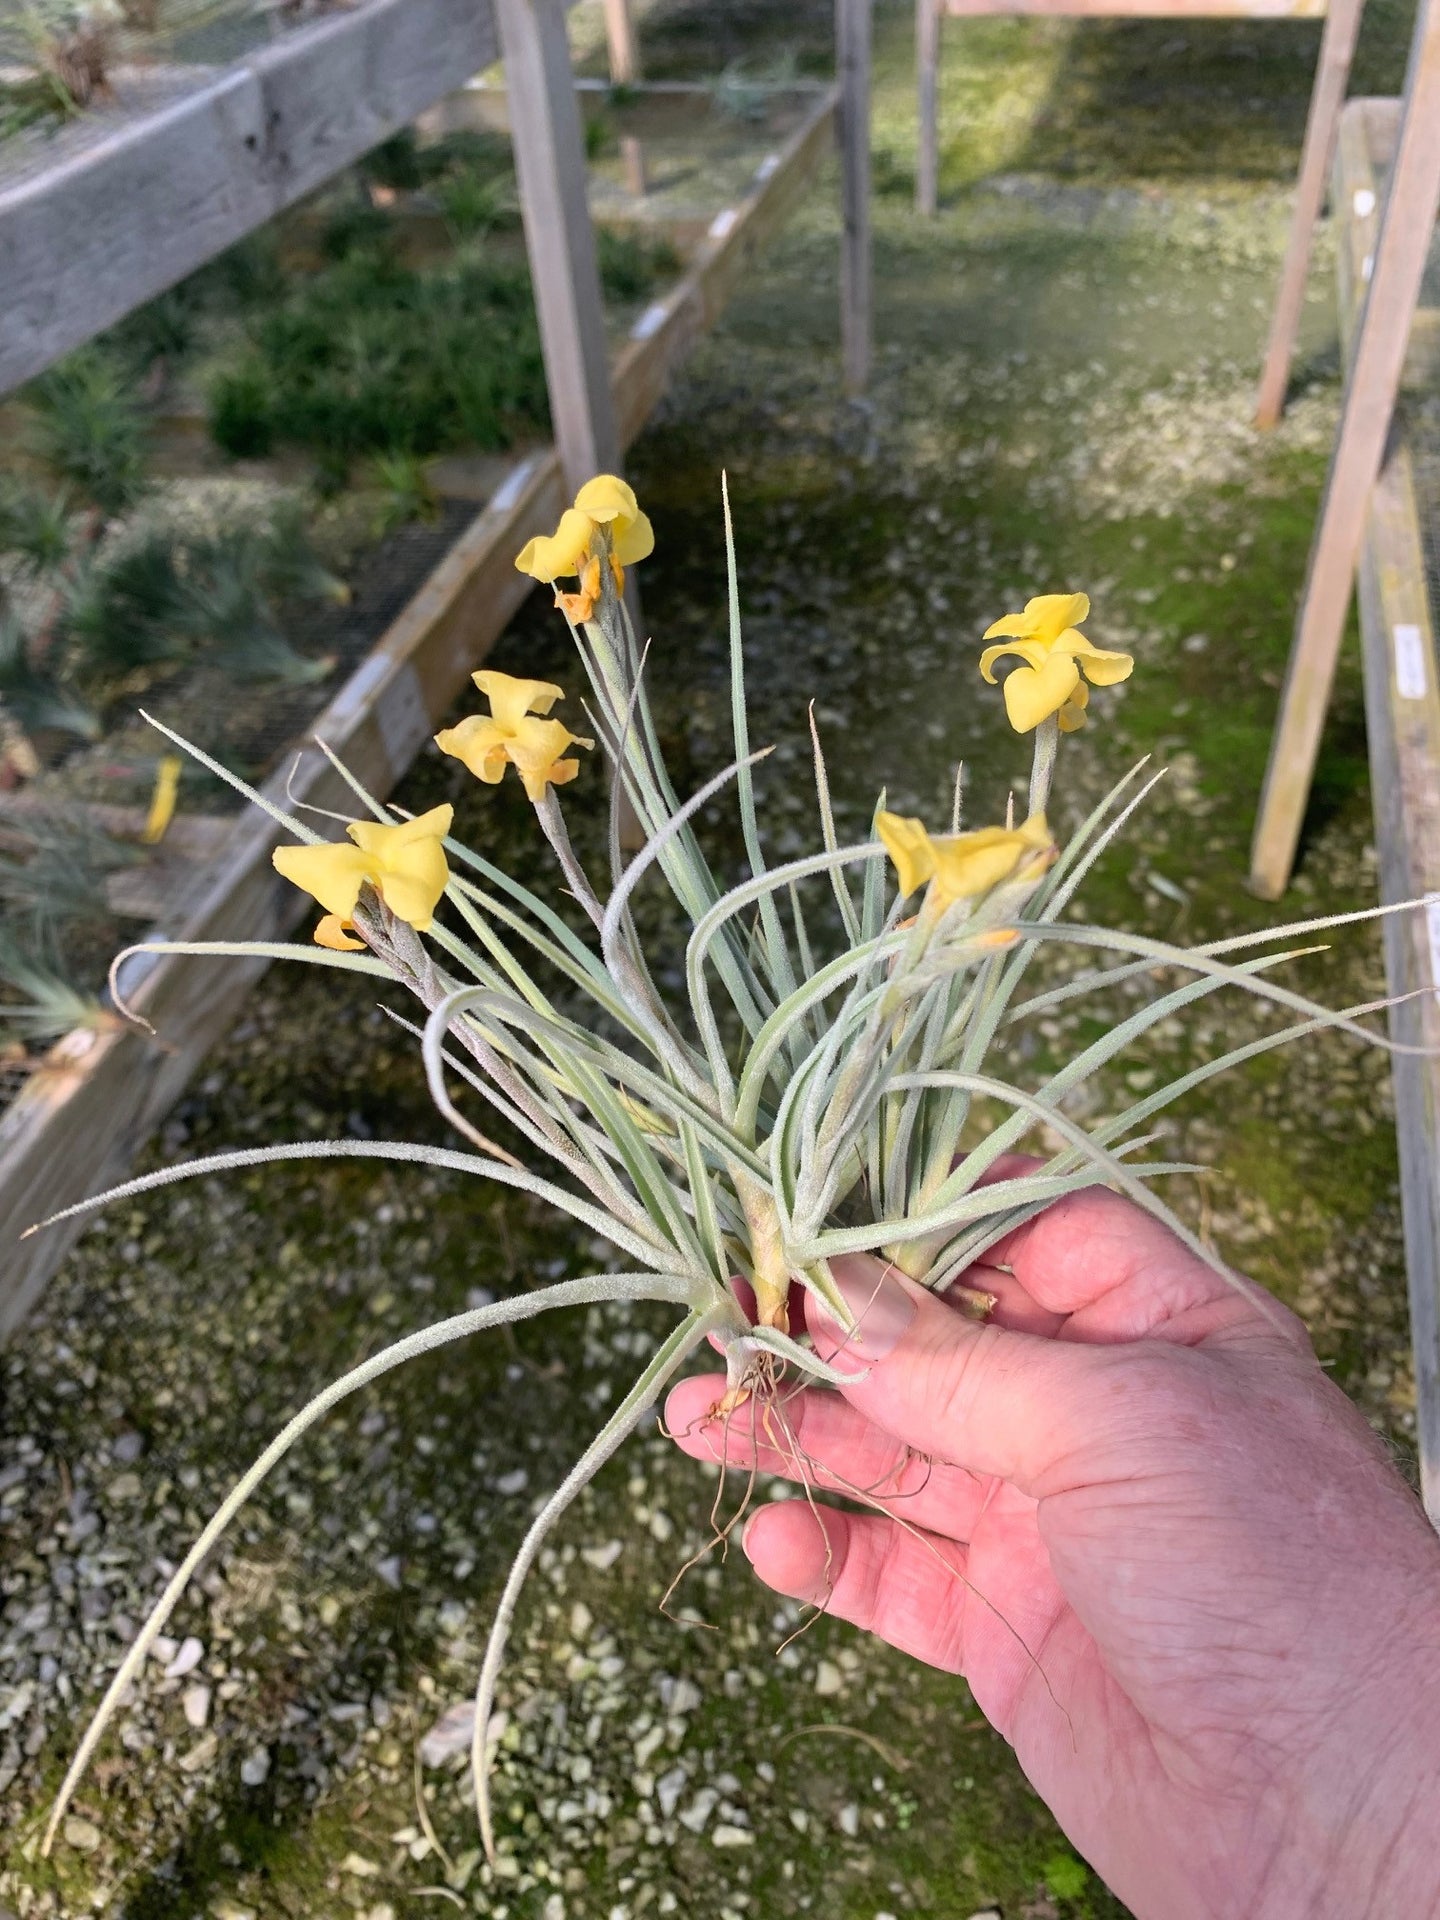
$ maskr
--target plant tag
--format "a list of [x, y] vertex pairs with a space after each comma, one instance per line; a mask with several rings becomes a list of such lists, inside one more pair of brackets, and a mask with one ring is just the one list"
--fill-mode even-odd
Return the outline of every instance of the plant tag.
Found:
[[1400, 697], [1407, 699], [1424, 699], [1428, 686], [1424, 643], [1421, 629], [1417, 624], [1397, 623], [1392, 630], [1396, 686]]
[[656, 301], [647, 306], [633, 324], [631, 330], [631, 338], [638, 340], [646, 340], [655, 334], [664, 323], [668, 312], [667, 304], [663, 301]]
[[1432, 984], [1436, 999], [1440, 1004], [1440, 901], [1431, 901], [1426, 908], [1426, 917]]
[[515, 505], [531, 477], [538, 456], [530, 455], [511, 468], [487, 504], [487, 511], [493, 513], [506, 513]]
[[394, 675], [376, 701], [375, 716], [387, 756], [397, 776], [407, 768], [413, 756], [432, 729], [432, 722], [414, 665], [406, 663]]

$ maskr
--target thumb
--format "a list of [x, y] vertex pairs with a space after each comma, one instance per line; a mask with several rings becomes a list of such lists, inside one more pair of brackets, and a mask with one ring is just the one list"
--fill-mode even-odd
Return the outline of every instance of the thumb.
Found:
[[[1117, 1422], [1126, 1430], [1151, 1395], [1131, 1392], [1141, 1360], [1141, 1345], [1099, 1346], [1062, 1341], [971, 1320], [893, 1267], [861, 1254], [832, 1260], [831, 1272], [856, 1321], [848, 1334], [810, 1293], [805, 1296], [806, 1320], [821, 1358], [864, 1375], [841, 1388], [845, 1398], [877, 1425], [916, 1450], [981, 1474], [999, 1476], [1036, 1499], [1087, 1473], [1085, 1454], [1115, 1445]], [[1169, 1349], [1148, 1349], [1163, 1361]]]

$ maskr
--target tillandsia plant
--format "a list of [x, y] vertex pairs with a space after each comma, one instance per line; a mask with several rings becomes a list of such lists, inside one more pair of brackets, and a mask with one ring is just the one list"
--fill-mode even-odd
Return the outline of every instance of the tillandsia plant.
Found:
[[[145, 944], [144, 951], [285, 957], [400, 983], [425, 1010], [416, 1031], [433, 1099], [472, 1150], [381, 1140], [314, 1141], [224, 1153], [133, 1179], [84, 1207], [225, 1169], [324, 1157], [370, 1157], [449, 1169], [544, 1199], [620, 1251], [627, 1269], [562, 1282], [422, 1327], [331, 1383], [288, 1423], [243, 1476], [175, 1572], [88, 1728], [50, 1819], [52, 1836], [114, 1710], [211, 1545], [267, 1474], [332, 1406], [406, 1359], [496, 1325], [574, 1303], [645, 1299], [673, 1306], [677, 1323], [528, 1529], [503, 1589], [478, 1683], [472, 1757], [482, 1836], [492, 1846], [485, 1749], [498, 1672], [521, 1585], [549, 1531], [707, 1336], [724, 1351], [729, 1380], [715, 1417], [763, 1418], [785, 1432], [782, 1377], [838, 1384], [855, 1372], [822, 1361], [790, 1322], [796, 1288], [814, 1295], [846, 1329], [857, 1325], [831, 1270], [839, 1256], [872, 1253], [983, 1316], [994, 1299], [963, 1284], [983, 1251], [1054, 1200], [1096, 1183], [1112, 1186], [1164, 1221], [1201, 1260], [1227, 1271], [1167, 1208], [1155, 1184], [1183, 1167], [1144, 1155], [1152, 1117], [1196, 1085], [1264, 1050], [1331, 1027], [1384, 1046], [1351, 1009], [1330, 1012], [1270, 977], [1292, 951], [1232, 955], [1366, 914], [1355, 913], [1187, 949], [1068, 917], [1081, 880], [1159, 777], [1134, 768], [1059, 847], [1046, 815], [1061, 737], [1085, 724], [1088, 687], [1126, 679], [1133, 661], [1084, 637], [1085, 595], [1043, 595], [991, 628], [979, 665], [987, 681], [1012, 660], [1003, 694], [1012, 725], [1035, 740], [1025, 817], [962, 830], [959, 791], [946, 830], [876, 807], [873, 838], [840, 844], [813, 717], [816, 850], [771, 867], [761, 844], [746, 701], [735, 553], [725, 501], [734, 761], [682, 803], [670, 783], [645, 687], [645, 656], [625, 611], [624, 569], [650, 554], [653, 534], [628, 485], [605, 475], [584, 486], [553, 535], [530, 541], [516, 565], [556, 588], [588, 681], [586, 737], [555, 716], [560, 686], [484, 670], [473, 677], [490, 708], [437, 735], [437, 745], [487, 783], [518, 773], [555, 867], [552, 881], [522, 880], [453, 838], [448, 804], [412, 818], [379, 804], [343, 769], [360, 813], [339, 843], [242, 786], [292, 837], [273, 861], [324, 910], [311, 944]], [[1288, 1023], [1083, 1126], [1066, 1100], [1154, 1026], [1224, 988], [1242, 988], [1289, 1016]], [[1064, 1000], [1165, 968], [1179, 978], [1032, 1086], [1017, 1085], [1013, 1037]], [[612, 769], [608, 875], [598, 880], [574, 851], [559, 798], [598, 742]], [[662, 994], [631, 911], [642, 884], [666, 886], [689, 922], [684, 998]], [[701, 848], [696, 816], [727, 790], [737, 806], [749, 873], [726, 887]], [[1020, 996], [1033, 959], [1052, 942], [1088, 950], [1095, 964], [1063, 984]], [[991, 1180], [1002, 1155], [1036, 1134], [1042, 1158], [1019, 1178]], [[634, 809], [645, 844], [626, 862], [618, 829], [622, 802]], [[583, 936], [551, 903], [557, 880], [589, 925]], [[505, 1145], [478, 1123], [485, 1107], [500, 1120]]]

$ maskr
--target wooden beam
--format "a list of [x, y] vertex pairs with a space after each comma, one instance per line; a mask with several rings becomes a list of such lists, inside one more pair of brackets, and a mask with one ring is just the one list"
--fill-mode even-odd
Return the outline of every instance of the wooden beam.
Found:
[[916, 208], [921, 215], [931, 216], [936, 213], [938, 202], [938, 98], [940, 43], [940, 0], [916, 0], [916, 46], [918, 113], [916, 177]]
[[1346, 94], [1364, 0], [1333, 0], [1326, 18], [1309, 110], [1285, 260], [1273, 315], [1256, 405], [1256, 424], [1264, 430], [1275, 426], [1283, 409], [1309, 266], [1314, 230], [1321, 212], [1334, 150], [1340, 112]]
[[[1400, 446], [1387, 461], [1374, 490], [1359, 570], [1366, 718], [1382, 902], [1392, 904], [1440, 893], [1440, 687], [1410, 455]], [[1440, 1527], [1440, 913], [1431, 908], [1389, 916], [1382, 922], [1388, 990], [1398, 999], [1389, 1016], [1392, 1039], [1403, 1046], [1429, 1049], [1428, 1055], [1397, 1053], [1392, 1059], [1416, 1401], [1416, 1430], [1423, 1500], [1433, 1522]]]
[[0, 392], [9, 391], [200, 266], [352, 163], [496, 57], [497, 42], [490, 10], [481, 0], [369, 0], [290, 33], [213, 77], [198, 69], [195, 89], [152, 111], [127, 120], [102, 107], [58, 131], [34, 164], [0, 173]]
[[1421, 0], [1408, 67], [1403, 111], [1370, 280], [1352, 350], [1342, 413], [1301, 602], [1252, 845], [1251, 887], [1264, 898], [1277, 898], [1289, 883], [1350, 600], [1365, 520], [1383, 456], [1440, 197], [1440, 0]]
[[1173, 21], [1231, 18], [1301, 20], [1322, 18], [1327, 12], [1327, 0], [1002, 0], [940, 0], [945, 12], [952, 17], [1011, 16], [1167, 19]]
[[598, 472], [618, 471], [620, 451], [611, 392], [603, 309], [593, 229], [588, 208], [583, 133], [571, 67], [562, 0], [494, 0], [504, 60], [514, 154], [555, 439], [571, 494]]
[[868, 384], [872, 346], [872, 273], [870, 203], [870, 114], [871, 0], [836, 0], [837, 74], [840, 87], [839, 131], [842, 177], [841, 304], [842, 367], [846, 393], [861, 395]]
[[641, 80], [642, 70], [637, 38], [629, 0], [603, 0], [611, 82], [620, 85], [635, 85]]

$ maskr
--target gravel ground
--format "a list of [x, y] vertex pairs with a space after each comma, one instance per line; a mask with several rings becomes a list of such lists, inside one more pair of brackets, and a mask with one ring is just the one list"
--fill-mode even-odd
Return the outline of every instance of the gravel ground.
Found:
[[[672, 1574], [707, 1540], [714, 1489], [651, 1427], [598, 1479], [559, 1532], [520, 1610], [497, 1741], [499, 1868], [482, 1864], [465, 1790], [466, 1703], [494, 1596], [524, 1524], [655, 1343], [663, 1313], [611, 1306], [477, 1340], [386, 1377], [325, 1424], [269, 1483], [193, 1586], [83, 1789], [52, 1861], [38, 1858], [39, 1827], [83, 1720], [170, 1569], [240, 1467], [318, 1385], [391, 1338], [471, 1302], [603, 1266], [606, 1253], [529, 1203], [422, 1170], [330, 1165], [224, 1178], [119, 1205], [88, 1231], [4, 1365], [0, 1422], [0, 1906], [22, 1917], [117, 1913], [134, 1920], [478, 1914], [509, 1920], [941, 1915], [1112, 1916], [1123, 1911], [1070, 1851], [957, 1680], [927, 1672], [825, 1619], [791, 1641], [798, 1618], [713, 1555], [658, 1612]], [[1336, 402], [1327, 282], [1317, 279], [1294, 410], [1265, 442], [1245, 421], [1295, 150], [1288, 103], [1275, 132], [1251, 62], [1221, 104], [1254, 135], [1233, 178], [1208, 154], [1179, 170], [1162, 115], [1121, 180], [1056, 162], [1068, 126], [1113, 97], [1145, 122], [1164, 83], [1142, 59], [1121, 87], [1133, 33], [1077, 38], [1021, 27], [983, 42], [996, 97], [1030, 104], [1032, 152], [1007, 120], [981, 179], [968, 119], [947, 154], [949, 200], [938, 226], [920, 228], [905, 203], [906, 34], [884, 10], [877, 55], [879, 366], [865, 405], [842, 401], [834, 356], [834, 182], [821, 187], [683, 377], [632, 463], [660, 543], [643, 573], [661, 731], [682, 789], [722, 758], [725, 704], [717, 470], [727, 465], [737, 508], [757, 739], [774, 740], [761, 818], [778, 854], [812, 839], [804, 707], [815, 696], [843, 824], [861, 825], [881, 781], [901, 809], [937, 813], [963, 754], [976, 818], [996, 812], [1024, 759], [973, 672], [978, 632], [1028, 592], [1085, 585], [1099, 642], [1134, 647], [1140, 666], [1067, 757], [1060, 824], [1143, 751], [1172, 769], [1143, 823], [1086, 890], [1089, 915], [1196, 940], [1278, 919], [1242, 892], [1245, 846]], [[1216, 1168], [1177, 1197], [1201, 1232], [1305, 1313], [1322, 1354], [1405, 1461], [1413, 1421], [1389, 1084], [1382, 1056], [1330, 1041], [1267, 1058], [1177, 1116], [1165, 1146]], [[338, 1134], [441, 1139], [412, 1046], [357, 984], [273, 972], [153, 1148], [151, 1166], [230, 1144]], [[1291, 911], [1369, 903], [1375, 886], [1358, 689], [1351, 669], [1340, 686]], [[463, 831], [529, 878], [541, 871], [531, 819], [516, 791], [480, 792], [429, 754], [398, 796], [414, 808], [456, 797]], [[1214, 1002], [1198, 1022], [1159, 1030], [1092, 1099], [1141, 1088], [1258, 1029], [1258, 1015]], [[1337, 1004], [1380, 991], [1379, 942], [1363, 929], [1304, 965], [1302, 985]], [[494, 664], [575, 682], [553, 622], [537, 602], [519, 616]], [[1048, 1021], [1020, 1043], [1036, 1072], [1114, 1015], [1119, 1002]], [[750, 9], [756, 42], [817, 32], [818, 9]], [[692, 10], [656, 13], [655, 70], [690, 45]], [[582, 851], [600, 831], [594, 781], [566, 796]], [[648, 937], [672, 951], [676, 928], [654, 907]], [[734, 828], [716, 819], [718, 859], [737, 863]]]

